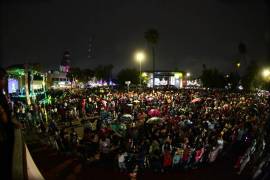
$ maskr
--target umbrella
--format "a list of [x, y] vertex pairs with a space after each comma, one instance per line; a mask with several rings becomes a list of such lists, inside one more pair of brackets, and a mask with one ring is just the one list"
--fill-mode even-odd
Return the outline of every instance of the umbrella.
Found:
[[149, 119], [148, 119], [146, 123], [151, 124], [159, 123], [161, 120], [161, 118], [157, 117], [153, 117]]
[[141, 101], [137, 100], [132, 101], [135, 103], [139, 103]]
[[223, 107], [223, 109], [228, 110], [229, 109], [229, 105], [228, 104], [224, 104]]
[[192, 100], [191, 103], [194, 103], [202, 101], [201, 100], [201, 98], [196, 98]]
[[124, 114], [121, 118], [121, 120], [128, 121], [129, 121], [133, 120], [133, 116], [129, 114]]
[[184, 113], [186, 112], [186, 109], [184, 108], [179, 108], [179, 112]]
[[125, 114], [121, 117], [126, 118], [132, 118], [134, 117], [130, 114]]
[[154, 117], [160, 116], [160, 111], [157, 109], [151, 109], [148, 113], [149, 116]]
[[106, 106], [107, 102], [106, 100], [102, 100], [103, 107], [104, 106]]
[[250, 109], [250, 113], [253, 114], [258, 114], [258, 110], [256, 106], [254, 105], [249, 108]]
[[99, 132], [101, 135], [105, 135], [105, 134], [109, 133], [110, 130], [107, 128], [103, 128], [99, 130], [101, 131]]
[[111, 127], [112, 131], [116, 133], [121, 136], [125, 136], [124, 135], [126, 131], [126, 125], [124, 124], [112, 124]]

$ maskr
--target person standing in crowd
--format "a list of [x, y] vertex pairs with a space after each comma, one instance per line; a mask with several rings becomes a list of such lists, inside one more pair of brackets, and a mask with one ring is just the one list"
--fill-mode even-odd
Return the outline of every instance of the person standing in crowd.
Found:
[[71, 151], [76, 152], [76, 150], [78, 143], [78, 135], [74, 128], [71, 128], [70, 137], [69, 135], [70, 141]]
[[12, 158], [14, 139], [14, 128], [16, 124], [18, 127], [18, 123], [15, 124], [12, 120], [12, 112], [9, 105], [8, 99], [4, 91], [6, 84], [7, 73], [4, 69], [0, 68], [0, 179], [10, 179], [12, 178], [11, 174], [12, 164]]
[[118, 165], [121, 172], [125, 172], [126, 170], [126, 164], [125, 163], [127, 155], [128, 157], [127, 152], [121, 151], [118, 155]]
[[102, 135], [102, 136], [99, 142], [99, 148], [101, 155], [100, 153], [103, 162], [105, 163], [103, 164], [108, 164], [110, 158], [109, 157], [110, 150], [111, 146], [110, 140], [107, 136], [106, 138], [106, 135]]

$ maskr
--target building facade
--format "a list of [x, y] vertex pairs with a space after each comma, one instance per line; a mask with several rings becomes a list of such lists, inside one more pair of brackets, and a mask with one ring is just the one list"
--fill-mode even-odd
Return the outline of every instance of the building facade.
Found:
[[70, 62], [71, 57], [69, 51], [65, 51], [59, 67], [59, 70], [51, 70], [47, 72], [47, 84], [49, 88], [70, 88], [71, 86], [71, 82], [67, 76], [70, 70]]
[[[158, 71], [156, 72], [155, 73], [155, 82], [154, 86], [173, 86], [176, 88], [182, 88], [183, 86], [183, 75], [184, 73], [180, 71], [176, 72], [177, 71]], [[142, 73], [143, 82], [148, 86], [146, 87], [153, 87], [153, 72], [147, 72], [147, 71]]]

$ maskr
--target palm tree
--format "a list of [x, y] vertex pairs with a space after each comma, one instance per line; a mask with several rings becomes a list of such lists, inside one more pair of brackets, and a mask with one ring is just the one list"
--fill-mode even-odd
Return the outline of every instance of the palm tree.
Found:
[[29, 76], [28, 78], [29, 74], [28, 64], [25, 64], [25, 74], [24, 72], [25, 80], [25, 91], [27, 103], [29, 106], [31, 103], [29, 92]]
[[245, 62], [246, 58], [246, 56], [245, 58], [247, 51], [246, 43], [245, 45], [243, 42], [239, 43], [238, 47], [238, 51]]
[[240, 63], [242, 67], [243, 64], [245, 68], [246, 67], [248, 63], [247, 60], [246, 56], [247, 52], [247, 48], [245, 43], [241, 42], [240, 42], [238, 46], [238, 51], [240, 56], [239, 63], [238, 61], [236, 65], [238, 69], [240, 66], [239, 67]]
[[88, 82], [90, 80], [92, 80], [90, 79], [94, 77], [94, 71], [90, 69], [85, 69], [83, 70], [82, 71], [82, 78], [84, 82]]
[[149, 29], [149, 30], [145, 32], [144, 37], [147, 42], [148, 42], [151, 47], [152, 52], [153, 64], [153, 87], [154, 89], [155, 79], [155, 46], [158, 42], [159, 38], [159, 34], [157, 30], [155, 29]]
[[112, 64], [111, 64], [107, 65], [108, 81], [108, 85], [109, 83], [112, 79], [112, 71], [114, 67]]
[[267, 6], [268, 15], [267, 13], [268, 17], [267, 16], [268, 20], [268, 24], [269, 22], [268, 27], [266, 34], [266, 39], [268, 54], [266, 55], [268, 55], [267, 59], [268, 57], [268, 62], [270, 62], [270, 22], [269, 24], [270, 16], [270, 0], [265, 0], [265, 2]]
[[76, 88], [77, 86], [77, 81], [82, 81], [83, 77], [82, 70], [80, 68], [76, 67], [72, 68], [71, 67], [68, 73], [67, 72], [67, 77], [71, 82], [71, 87], [75, 86]]

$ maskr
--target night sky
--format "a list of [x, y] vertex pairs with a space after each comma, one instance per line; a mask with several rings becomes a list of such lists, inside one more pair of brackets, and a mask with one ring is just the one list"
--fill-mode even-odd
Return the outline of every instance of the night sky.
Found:
[[[166, 70], [180, 69], [190, 71], [196, 75], [201, 69], [203, 63], [210, 67], [216, 67], [224, 71], [230, 69], [231, 64], [238, 55], [238, 44], [243, 41], [247, 46], [249, 59], [263, 61], [266, 55], [265, 34], [268, 21], [267, 16], [267, 9], [263, 0], [253, 0], [241, 2], [227, 0], [101, 0], [75, 1], [57, 0], [44, 0], [39, 2], [33, 1], [25, 1], [21, 4], [17, 1], [2, 3], [1, 8], [1, 65], [5, 67], [15, 63], [40, 62], [45, 69], [57, 69], [65, 49], [70, 50], [72, 60], [70, 64], [84, 68], [93, 68], [100, 64], [114, 64], [114, 73], [124, 67], [138, 67], [132, 56], [137, 49], [147, 49], [147, 44], [144, 39], [144, 32], [150, 28], [156, 28], [160, 34], [160, 40], [157, 46], [157, 69]], [[94, 37], [93, 46], [93, 58], [88, 60], [88, 42], [90, 37]], [[149, 55], [142, 66], [143, 70], [151, 69], [151, 59]]]

